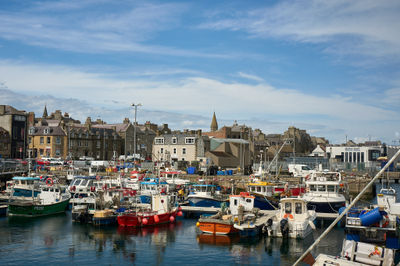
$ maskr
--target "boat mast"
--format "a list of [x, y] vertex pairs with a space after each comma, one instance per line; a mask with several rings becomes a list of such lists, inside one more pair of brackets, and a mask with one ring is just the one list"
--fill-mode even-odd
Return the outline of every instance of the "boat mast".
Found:
[[346, 208], [332, 223], [315, 241], [302, 255], [293, 265], [295, 266], [299, 264], [312, 250], [315, 246], [317, 246], [322, 239], [328, 234], [337, 223], [337, 222], [341, 220], [346, 213], [353, 207], [362, 196], [369, 188], [385, 171], [388, 167], [400, 154], [400, 148], [396, 153], [390, 160], [375, 176], [364, 188], [350, 204]]

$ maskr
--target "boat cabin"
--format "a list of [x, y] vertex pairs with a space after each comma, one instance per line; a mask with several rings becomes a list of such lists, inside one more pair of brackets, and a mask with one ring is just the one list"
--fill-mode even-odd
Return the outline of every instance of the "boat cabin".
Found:
[[215, 194], [216, 190], [216, 186], [211, 184], [194, 184], [196, 185], [192, 185], [192, 188], [190, 194], [203, 195], [211, 195]]
[[296, 219], [303, 219], [307, 218], [309, 214], [308, 215], [307, 203], [306, 201], [300, 198], [282, 198], [280, 204], [280, 209], [279, 209], [281, 218]]
[[229, 208], [231, 212], [232, 215], [238, 215], [240, 211], [244, 211], [249, 212], [254, 208], [254, 201], [255, 197], [250, 195], [250, 193], [246, 192], [242, 192], [238, 195], [230, 195], [230, 203]]

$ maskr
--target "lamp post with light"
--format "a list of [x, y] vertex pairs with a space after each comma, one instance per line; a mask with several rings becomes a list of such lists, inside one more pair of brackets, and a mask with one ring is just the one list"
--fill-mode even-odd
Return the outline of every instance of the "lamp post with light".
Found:
[[130, 105], [133, 106], [135, 111], [134, 114], [134, 159], [136, 159], [136, 147], [137, 149], [136, 144], [136, 124], [137, 112], [137, 108], [138, 106], [142, 106], [142, 104], [140, 103], [137, 104], [133, 103]]

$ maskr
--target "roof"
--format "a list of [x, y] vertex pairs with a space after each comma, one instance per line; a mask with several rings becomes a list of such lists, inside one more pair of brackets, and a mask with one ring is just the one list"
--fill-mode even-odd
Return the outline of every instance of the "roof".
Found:
[[[156, 137], [155, 139], [162, 138], [164, 139], [164, 144], [161, 145], [192, 145], [190, 144], [186, 144], [185, 142], [185, 138], [191, 138], [200, 139], [198, 135], [196, 134], [192, 134], [179, 133], [175, 134], [165, 134], [161, 136]], [[173, 144], [172, 141], [173, 138], [176, 138], [177, 141], [178, 142]], [[156, 143], [155, 145], [157, 145]]]
[[222, 143], [228, 142], [230, 143], [247, 144], [249, 144], [249, 141], [242, 139], [225, 138], [212, 138], [211, 141], [214, 141]]
[[[30, 135], [35, 136], [47, 135], [50, 136], [66, 136], [66, 134], [61, 127], [57, 126], [58, 127], [44, 126], [33, 126], [35, 127], [30, 127], [35, 129], [35, 132], [29, 133]], [[49, 129], [49, 133], [45, 133], [46, 128], [47, 129]]]
[[20, 111], [9, 105], [3, 105], [5, 109], [5, 114], [12, 115], [14, 114], [19, 115], [26, 115], [26, 112], [24, 111]]
[[40, 180], [40, 178], [38, 177], [25, 177], [15, 176], [17, 177], [13, 177], [12, 180], [34, 180], [32, 181]]

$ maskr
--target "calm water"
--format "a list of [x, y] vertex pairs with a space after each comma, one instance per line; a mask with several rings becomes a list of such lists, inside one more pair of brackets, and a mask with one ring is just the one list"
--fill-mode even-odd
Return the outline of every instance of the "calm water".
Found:
[[[186, 219], [178, 220], [177, 223], [156, 228], [146, 228], [139, 230], [119, 228], [118, 227], [96, 228], [90, 225], [75, 224], [71, 222], [71, 215], [68, 211], [66, 214], [31, 219], [10, 217], [0, 218], [0, 265], [96, 265], [127, 265], [131, 264], [140, 265], [205, 265], [209, 264], [220, 265], [291, 265], [324, 229], [317, 229], [312, 236], [303, 241], [297, 240], [282, 241], [281, 239], [260, 238], [244, 241], [234, 237], [199, 235], [195, 226], [196, 220]], [[336, 255], [340, 252], [344, 234], [342, 229], [336, 228], [321, 242], [314, 254], [321, 252]]]

